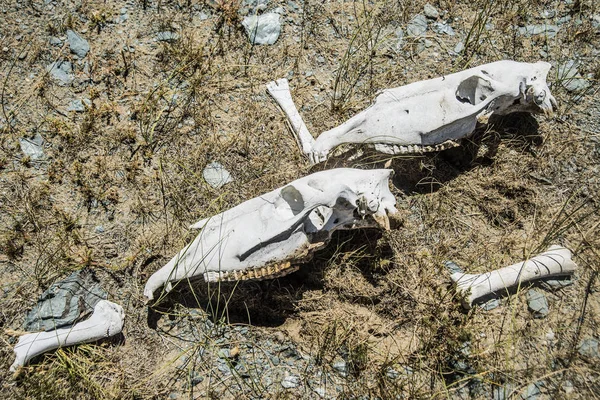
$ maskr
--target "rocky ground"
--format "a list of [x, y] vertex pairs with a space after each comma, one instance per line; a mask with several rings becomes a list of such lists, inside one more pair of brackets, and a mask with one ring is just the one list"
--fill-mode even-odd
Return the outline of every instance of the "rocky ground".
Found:
[[[3, 345], [0, 351], [1, 391], [4, 398], [146, 399], [151, 398], [467, 398], [588, 399], [600, 396], [598, 268], [600, 264], [600, 105], [597, 82], [600, 75], [600, 10], [594, 1], [404, 2], [343, 2], [254, 0], [146, 1], [10, 1], [0, 4], [0, 320]], [[187, 226], [313, 171], [334, 166], [379, 167], [387, 163], [396, 171], [393, 189], [400, 213], [391, 232], [371, 230], [337, 233], [328, 247], [293, 274], [273, 281], [215, 285], [197, 284], [175, 290], [163, 303], [148, 308], [141, 293], [147, 279], [195, 236]], [[551, 118], [518, 115], [490, 121], [457, 148], [423, 156], [343, 158], [312, 168], [302, 156], [282, 114], [265, 92], [265, 83], [286, 76], [296, 103], [313, 135], [337, 125], [368, 105], [378, 91], [501, 59], [551, 62], [553, 67], [548, 78], [561, 109]], [[9, 373], [17, 331], [34, 328], [38, 298], [57, 283], [83, 268], [95, 295], [122, 304], [127, 318], [121, 338], [59, 350], [38, 358], [14, 377]], [[552, 243], [572, 248], [579, 268], [572, 280], [521, 288], [516, 294], [464, 311], [451, 286], [445, 260], [474, 273], [509, 265], [544, 250]], [[70, 319], [85, 310], [77, 307]]]

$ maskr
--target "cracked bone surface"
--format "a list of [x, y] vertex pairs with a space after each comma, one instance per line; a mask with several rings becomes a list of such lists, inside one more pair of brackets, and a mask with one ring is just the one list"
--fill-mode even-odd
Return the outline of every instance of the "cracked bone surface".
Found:
[[364, 170], [342, 168], [318, 172], [296, 180], [280, 188], [242, 203], [222, 213], [195, 223], [191, 228], [201, 229], [199, 235], [169, 262], [150, 277], [144, 289], [144, 295], [151, 301], [156, 291], [163, 286], [166, 292], [172, 290], [173, 284], [182, 280], [202, 276], [206, 282], [275, 278], [296, 271], [297, 264], [308, 260], [313, 252], [326, 244], [335, 230], [382, 226], [389, 230], [388, 214], [396, 213], [395, 205], [396, 201], [389, 188], [389, 179], [393, 171], [386, 169]]
[[325, 161], [332, 150], [343, 144], [372, 144], [377, 151], [389, 154], [405, 154], [438, 151], [458, 145], [456, 141], [472, 133], [478, 121], [484, 123], [493, 114], [503, 115], [513, 112], [541, 112], [550, 116], [557, 105], [546, 83], [546, 77], [551, 65], [545, 62], [527, 63], [503, 60], [433, 79], [417, 82], [401, 87], [384, 90], [379, 94], [372, 105], [339, 126], [322, 133], [314, 140], [293, 103], [287, 79], [280, 79], [267, 84], [267, 89], [286, 115], [305, 155], [314, 163]]
[[456, 291], [462, 299], [463, 306], [468, 309], [479, 300], [506, 293], [508, 289], [517, 287], [523, 284], [540, 279], [572, 275], [578, 266], [571, 260], [572, 254], [569, 249], [558, 246], [550, 246], [547, 251], [525, 261], [506, 267], [482, 274], [467, 274], [460, 272], [452, 272], [451, 279], [456, 287]]
[[10, 371], [14, 371], [19, 367], [23, 366], [29, 362], [33, 357], [54, 349], [61, 347], [84, 343], [92, 342], [113, 336], [121, 332], [123, 327], [124, 319], [124, 313], [121, 306], [106, 300], [101, 300], [96, 304], [92, 315], [88, 319], [75, 324], [71, 326], [43, 332], [33, 333], [26, 334], [20, 337], [14, 349], [16, 355], [16, 359], [10, 368]]

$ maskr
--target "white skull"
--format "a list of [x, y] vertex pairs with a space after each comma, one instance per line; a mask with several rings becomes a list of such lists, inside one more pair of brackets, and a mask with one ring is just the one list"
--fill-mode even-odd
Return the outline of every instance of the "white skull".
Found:
[[345, 168], [318, 172], [299, 179], [281, 188], [249, 200], [229, 210], [196, 223], [190, 228], [201, 229], [200, 234], [167, 264], [150, 277], [145, 287], [144, 294], [149, 300], [153, 299], [155, 291], [164, 286], [167, 292], [172, 289], [172, 283], [202, 275], [206, 281], [261, 279], [278, 277], [297, 270], [297, 264], [307, 260], [315, 250], [325, 245], [335, 230], [380, 226], [389, 229], [388, 213], [395, 213], [395, 199], [387, 186], [392, 170], [362, 170]]

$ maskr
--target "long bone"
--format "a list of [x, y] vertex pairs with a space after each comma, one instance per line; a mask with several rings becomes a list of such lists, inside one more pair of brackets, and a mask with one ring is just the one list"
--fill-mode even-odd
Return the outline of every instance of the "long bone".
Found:
[[313, 139], [293, 102], [287, 80], [283, 79], [267, 83], [267, 89], [286, 115], [305, 155], [314, 163], [325, 161], [332, 150], [343, 144], [370, 144], [378, 151], [389, 154], [405, 154], [438, 151], [458, 145], [457, 141], [472, 133], [478, 122], [486, 122], [492, 114], [502, 115], [514, 112], [541, 112], [550, 116], [557, 105], [546, 83], [546, 77], [551, 65], [545, 62], [527, 63], [503, 60], [433, 79], [417, 82], [397, 88], [384, 90], [379, 94], [372, 105], [339, 126], [323, 133]]
[[101, 300], [96, 304], [93, 314], [86, 320], [75, 324], [70, 327], [61, 328], [45, 332], [32, 333], [26, 334], [20, 337], [17, 344], [14, 349], [16, 358], [10, 369], [11, 372], [26, 364], [34, 357], [56, 348], [78, 344], [92, 342], [113, 336], [121, 332], [124, 321], [124, 313], [121, 306], [106, 300]]
[[381, 226], [389, 230], [388, 213], [395, 213], [395, 199], [388, 188], [391, 169], [365, 170], [342, 168], [318, 172], [296, 180], [283, 187], [249, 200], [227, 211], [196, 223], [190, 228], [201, 229], [199, 235], [167, 264], [151, 276], [145, 286], [144, 293], [148, 300], [152, 300], [156, 291], [163, 286], [166, 292], [172, 291], [173, 283], [201, 276], [208, 282], [254, 279], [258, 280], [282, 276], [297, 270], [297, 264], [308, 260], [314, 251], [326, 245], [334, 230]]
[[460, 272], [451, 273], [451, 279], [455, 285], [457, 294], [461, 297], [462, 305], [469, 310], [476, 301], [506, 293], [510, 289], [540, 279], [572, 275], [578, 266], [571, 260], [572, 254], [569, 249], [555, 245], [550, 247], [547, 251], [525, 261], [482, 274], [467, 274]]

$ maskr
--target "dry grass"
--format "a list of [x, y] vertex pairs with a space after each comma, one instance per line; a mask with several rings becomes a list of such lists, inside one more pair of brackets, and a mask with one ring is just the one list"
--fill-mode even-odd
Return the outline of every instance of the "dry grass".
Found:
[[[547, 398], [594, 398], [600, 396], [599, 360], [581, 357], [576, 348], [583, 337], [599, 337], [598, 267], [600, 263], [598, 77], [598, 32], [588, 17], [600, 11], [591, 0], [560, 4], [556, 11], [572, 16], [555, 38], [517, 36], [517, 26], [535, 22], [532, 16], [556, 3], [521, 1], [436, 2], [436, 7], [454, 18], [453, 28], [462, 34], [465, 48], [459, 56], [447, 53], [459, 39], [427, 32], [432, 48], [408, 36], [398, 47], [394, 32], [423, 9], [424, 0], [409, 4], [393, 2], [297, 2], [302, 12], [288, 12], [279, 41], [273, 46], [250, 46], [240, 24], [241, 1], [142, 1], [128, 6], [129, 22], [115, 25], [122, 2], [54, 3], [52, 11], [42, 2], [8, 2], [0, 29], [4, 50], [0, 48], [0, 328], [19, 329], [26, 312], [50, 284], [85, 265], [94, 268], [112, 300], [123, 305], [127, 317], [123, 341], [65, 349], [43, 356], [14, 382], [8, 374], [14, 338], [4, 333], [0, 350], [1, 390], [4, 398], [45, 398], [136, 399], [165, 398], [175, 391], [183, 398], [316, 398], [306, 383], [298, 393], [265, 384], [260, 372], [252, 369], [223, 382], [214, 371], [214, 359], [203, 352], [216, 348], [238, 349], [240, 356], [258, 360], [274, 340], [292, 344], [316, 362], [302, 375], [305, 380], [336, 376], [327, 393], [343, 398], [456, 398], [469, 389], [475, 398], [491, 398], [491, 389], [509, 383], [514, 394], [522, 393], [529, 384], [544, 380]], [[310, 172], [278, 110], [265, 93], [264, 83], [279, 77], [290, 77], [293, 95], [312, 133], [321, 132], [338, 124], [369, 104], [377, 91], [500, 59], [539, 60], [541, 51], [558, 64], [579, 55], [581, 73], [593, 84], [587, 95], [574, 95], [560, 86], [562, 77], [552, 70], [553, 92], [562, 109], [552, 120], [522, 116], [496, 120], [476, 132], [461, 148], [427, 156], [363, 159], [349, 163], [342, 159], [317, 168], [342, 165], [372, 168], [391, 160], [400, 213], [391, 232], [364, 231], [340, 234], [296, 274], [270, 282], [184, 288], [155, 310], [144, 307], [142, 291], [145, 280], [195, 235], [186, 226]], [[472, 273], [500, 267], [526, 258], [555, 242], [572, 248], [580, 268], [575, 285], [547, 294], [551, 311], [547, 319], [533, 319], [521, 293], [502, 300], [500, 308], [487, 312], [479, 308], [463, 312], [453, 294], [443, 262], [451, 259]], [[83, 64], [72, 58], [67, 45], [49, 46], [48, 35], [62, 36], [68, 28], [83, 32], [93, 48]], [[217, 191], [203, 181], [202, 170], [210, 161], [220, 161], [236, 180]], [[76, 70], [74, 85], [59, 87], [44, 69], [54, 60], [72, 60]], [[38, 162], [23, 156], [17, 139], [37, 133], [44, 136], [46, 159]], [[82, 114], [66, 111], [69, 100], [85, 97], [92, 101]], [[176, 31], [181, 38], [172, 44], [154, 41], [157, 31]], [[349, 369], [342, 377], [333, 366], [342, 359]], [[199, 385], [190, 383], [196, 373], [205, 377]], [[247, 333], [239, 336], [239, 324], [249, 324]], [[199, 10], [212, 16], [201, 20]]]

